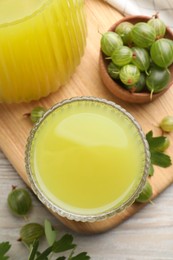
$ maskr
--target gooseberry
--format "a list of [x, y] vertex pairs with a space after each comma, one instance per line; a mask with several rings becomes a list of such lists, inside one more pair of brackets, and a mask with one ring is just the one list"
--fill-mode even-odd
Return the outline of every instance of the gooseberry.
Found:
[[140, 77], [140, 73], [139, 69], [134, 65], [132, 64], [128, 64], [124, 66], [120, 69], [120, 75], [119, 73], [120, 79], [125, 85], [134, 85], [139, 79]]
[[166, 132], [170, 132], [173, 131], [173, 116], [172, 116], [169, 115], [165, 117], [161, 120], [160, 125], [159, 125], [162, 130]]
[[170, 141], [168, 137], [165, 137], [163, 144], [157, 147], [157, 151], [162, 152], [164, 152], [170, 145]]
[[173, 61], [173, 46], [170, 42], [170, 40], [163, 38], [164, 39], [160, 39], [154, 42], [151, 47], [150, 52], [151, 57], [155, 64], [156, 64], [160, 67], [165, 68], [171, 65]]
[[139, 47], [145, 48], [150, 47], [155, 40], [156, 39], [156, 35], [155, 31], [152, 26], [144, 22], [137, 22], [133, 27], [131, 31], [132, 39], [133, 42]]
[[30, 117], [32, 122], [35, 123], [41, 118], [46, 111], [47, 110], [43, 107], [35, 107], [31, 112]]
[[13, 187], [12, 191], [9, 194], [7, 199], [9, 208], [13, 214], [17, 215], [18, 216], [26, 216], [30, 210], [32, 205], [32, 202], [31, 197], [29, 193], [26, 189]]
[[107, 68], [108, 72], [108, 73], [111, 77], [111, 78], [115, 79], [118, 78], [120, 70], [121, 69], [112, 62], [110, 62]]
[[132, 63], [138, 67], [141, 71], [145, 71], [145, 73], [148, 69], [150, 65], [150, 58], [148, 53], [146, 49], [138, 47], [133, 47], [132, 50], [133, 53], [132, 58]]
[[129, 91], [133, 93], [134, 92], [138, 93], [140, 92], [145, 88], [146, 84], [145, 85], [146, 81], [146, 78], [145, 73], [140, 73], [140, 77], [138, 81], [133, 85], [129, 85], [125, 86]]
[[118, 66], [123, 66], [131, 62], [132, 58], [132, 51], [129, 47], [125, 46], [121, 46], [112, 53], [111, 58], [113, 63]]
[[131, 32], [132, 29], [134, 25], [132, 23], [128, 22], [124, 22], [120, 23], [116, 28], [115, 31], [119, 36], [120, 34], [121, 39], [122, 39], [124, 44], [126, 45], [130, 45], [132, 41]]
[[147, 180], [142, 191], [139, 195], [137, 199], [136, 198], [136, 202], [145, 203], [150, 199], [153, 193], [152, 190], [152, 188], [149, 182]]
[[101, 38], [101, 49], [105, 55], [106, 54], [107, 56], [111, 56], [113, 52], [116, 48], [118, 48], [123, 45], [123, 42], [121, 38], [118, 34], [114, 32], [109, 31], [105, 33], [104, 33]]
[[23, 242], [25, 244], [29, 246], [37, 239], [38, 239], [44, 235], [44, 228], [41, 224], [35, 223], [29, 223], [25, 225], [21, 228], [20, 233], [20, 238], [18, 240]]
[[153, 176], [154, 174], [154, 168], [152, 164], [150, 164], [148, 176]]
[[157, 93], [163, 90], [167, 85], [170, 79], [170, 73], [168, 69], [165, 69], [154, 66], [154, 67], [151, 68], [148, 75], [146, 77], [146, 85], [148, 89], [151, 93], [151, 99], [152, 97], [152, 93]]
[[148, 23], [148, 24], [154, 28], [156, 35], [156, 39], [160, 39], [160, 38], [164, 37], [166, 30], [166, 26], [163, 21], [156, 16], [155, 16], [149, 20]]

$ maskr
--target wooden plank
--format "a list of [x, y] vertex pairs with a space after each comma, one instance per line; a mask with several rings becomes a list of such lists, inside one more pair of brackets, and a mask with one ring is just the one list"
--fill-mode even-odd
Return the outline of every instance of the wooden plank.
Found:
[[[10, 105], [4, 104], [0, 104], [0, 148], [25, 182], [29, 185], [27, 180], [24, 162], [26, 141], [32, 125], [27, 118], [23, 116], [26, 113], [30, 112], [33, 107], [40, 105], [44, 106], [48, 108], [59, 101], [76, 96], [95, 96], [111, 100], [119, 104], [129, 111], [138, 121], [141, 125], [145, 133], [146, 132], [152, 129], [155, 135], [162, 133], [157, 126], [161, 119], [165, 116], [173, 113], [173, 87], [161, 97], [155, 101], [149, 104], [139, 105], [128, 104], [115, 98], [104, 86], [101, 81], [99, 73], [98, 62], [99, 54], [100, 34], [104, 32], [115, 22], [123, 16], [110, 6], [103, 2], [98, 0], [87, 0], [85, 4], [86, 8], [88, 29], [88, 33], [86, 50], [81, 62], [71, 80], [64, 86], [63, 86], [54, 94], [37, 102], [32, 102], [28, 104], [14, 104]], [[92, 233], [101, 232], [112, 228], [131, 216], [140, 209], [144, 205], [134, 204], [122, 213], [107, 220], [95, 223], [79, 223], [56, 216], [59, 219], [66, 225], [72, 229], [79, 232]], [[155, 175], [151, 179], [151, 183], [153, 187], [154, 198], [173, 182], [173, 168], [172, 166], [166, 169], [155, 167]], [[169, 154], [173, 154], [173, 149], [171, 146], [168, 151]], [[170, 133], [171, 142], [173, 143], [173, 135]]]

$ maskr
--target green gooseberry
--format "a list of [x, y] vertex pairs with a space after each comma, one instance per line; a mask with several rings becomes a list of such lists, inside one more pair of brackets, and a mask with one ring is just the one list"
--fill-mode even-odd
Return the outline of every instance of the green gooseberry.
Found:
[[149, 71], [147, 76], [146, 77], [146, 85], [148, 89], [151, 93], [151, 99], [152, 97], [152, 93], [157, 93], [161, 91], [168, 85], [170, 78], [170, 73], [168, 69], [160, 68], [156, 66], [152, 67], [151, 67]]
[[154, 175], [154, 166], [151, 164], [150, 164], [148, 176], [150, 176], [150, 177]]
[[126, 22], [122, 22], [115, 28], [115, 32], [119, 35], [120, 35], [121, 39], [122, 39], [124, 44], [126, 45], [130, 45], [132, 42], [131, 31], [134, 25], [132, 23], [125, 21]]
[[137, 199], [136, 198], [136, 202], [145, 203], [149, 201], [153, 193], [152, 188], [152, 187], [148, 181], [149, 180], [147, 180], [142, 191], [139, 195]]
[[125, 46], [121, 46], [112, 53], [111, 58], [113, 63], [118, 66], [123, 66], [131, 62], [132, 58], [132, 51], [129, 47]]
[[118, 48], [123, 45], [123, 42], [121, 38], [117, 33], [111, 31], [107, 31], [109, 32], [104, 33], [101, 38], [101, 49], [104, 54], [110, 57], [115, 49]]
[[152, 17], [148, 22], [148, 24], [154, 28], [156, 35], [156, 39], [160, 39], [160, 38], [164, 37], [166, 30], [166, 26], [164, 22], [159, 18], [156, 16]]
[[152, 59], [155, 64], [162, 68], [166, 68], [170, 66], [173, 62], [173, 44], [171, 44], [171, 41], [172, 40], [163, 38], [158, 40], [153, 43], [150, 50], [150, 54]]
[[143, 71], [147, 72], [148, 69], [150, 65], [150, 58], [149, 54], [146, 49], [139, 47], [133, 47], [132, 50], [133, 53], [132, 58], [132, 63], [138, 67], [141, 71]]
[[170, 141], [168, 137], [165, 137], [164, 142], [163, 144], [157, 147], [157, 151], [162, 152], [164, 152], [170, 145]]
[[110, 62], [107, 68], [108, 72], [108, 74], [112, 77], [110, 78], [117, 79], [119, 76], [120, 68], [117, 66], [112, 62]]
[[126, 64], [128, 65], [124, 65], [120, 70], [120, 74], [119, 74], [121, 82], [125, 84], [126, 85], [133, 85], [139, 80], [140, 76], [140, 72], [139, 70], [135, 65], [131, 64]]
[[32, 245], [35, 240], [41, 238], [44, 234], [44, 228], [41, 224], [37, 223], [29, 223], [25, 225], [21, 228], [20, 233], [20, 239], [19, 237], [18, 241], [22, 241], [25, 244], [29, 246]]
[[129, 91], [133, 93], [134, 92], [138, 93], [141, 92], [142, 92], [146, 85], [146, 77], [145, 73], [142, 73], [141, 71], [140, 76], [140, 77], [138, 81], [133, 85], [129, 85], [125, 86]]
[[166, 132], [172, 132], [173, 130], [173, 116], [167, 115], [169, 116], [165, 116], [161, 121], [159, 125], [162, 130]]
[[46, 111], [47, 110], [43, 107], [36, 107], [31, 111], [30, 118], [33, 123], [36, 123], [43, 115]]
[[30, 210], [32, 205], [32, 202], [31, 197], [29, 193], [26, 189], [20, 188], [12, 187], [12, 191], [9, 194], [7, 200], [9, 208], [14, 215], [19, 216], [26, 216]]
[[156, 35], [155, 31], [152, 26], [144, 22], [137, 22], [133, 27], [131, 31], [132, 39], [136, 46], [144, 48], [150, 47], [155, 40], [156, 39]]

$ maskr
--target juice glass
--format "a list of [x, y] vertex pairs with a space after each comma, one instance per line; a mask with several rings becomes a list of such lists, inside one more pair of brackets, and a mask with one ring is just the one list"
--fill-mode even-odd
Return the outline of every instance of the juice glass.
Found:
[[119, 106], [112, 102], [106, 100], [93, 97], [78, 97], [66, 100], [55, 105], [47, 111], [31, 131], [27, 144], [26, 151], [26, 170], [32, 189], [41, 201], [52, 211], [59, 216], [65, 217], [71, 220], [87, 222], [101, 220], [116, 214], [132, 204], [138, 196], [144, 186], [148, 173], [150, 162], [150, 155], [147, 141], [141, 128], [132, 115]]
[[0, 102], [5, 102], [9, 103], [36, 100], [55, 91], [69, 79], [78, 64], [83, 53], [86, 41], [86, 25], [83, 0], [5, 0], [1, 0], [0, 3]]

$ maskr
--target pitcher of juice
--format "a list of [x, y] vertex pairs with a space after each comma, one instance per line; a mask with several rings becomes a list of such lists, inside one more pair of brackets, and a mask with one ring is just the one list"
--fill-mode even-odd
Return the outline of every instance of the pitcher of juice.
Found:
[[86, 25], [83, 0], [5, 0], [1, 0], [0, 3], [0, 102], [10, 103], [27, 102], [44, 97], [55, 91], [68, 80], [79, 63], [85, 47], [86, 41]]

